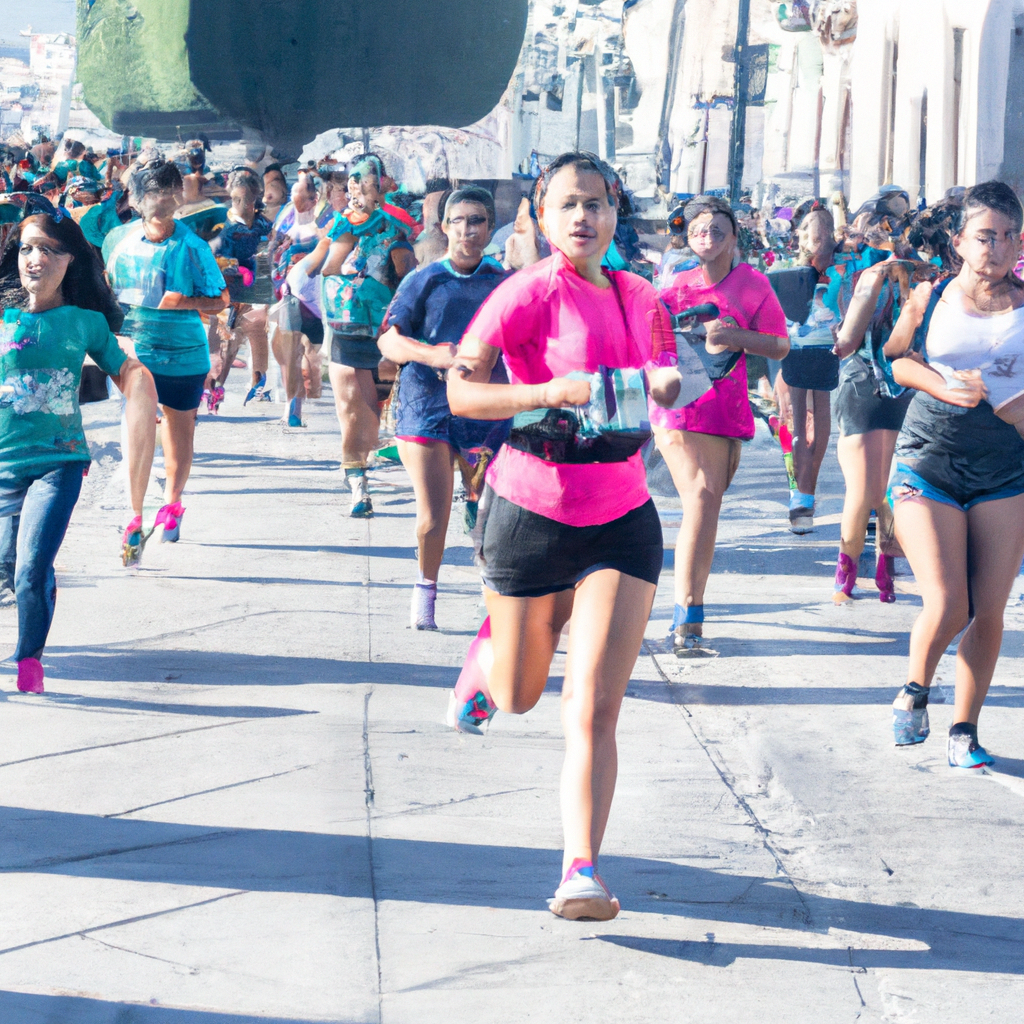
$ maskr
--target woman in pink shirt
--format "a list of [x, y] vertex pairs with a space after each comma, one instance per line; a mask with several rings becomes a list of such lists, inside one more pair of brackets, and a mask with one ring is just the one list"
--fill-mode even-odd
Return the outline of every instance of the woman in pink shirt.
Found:
[[[563, 625], [570, 624], [561, 709], [567, 745], [560, 792], [565, 843], [562, 882], [549, 906], [560, 917], [611, 919], [620, 907], [596, 873], [597, 857], [610, 810], [617, 770], [615, 733], [618, 713], [651, 609], [663, 558], [660, 520], [648, 494], [640, 446], [649, 433], [645, 378], [656, 400], [668, 403], [680, 392], [673, 342], [664, 308], [651, 284], [629, 273], [602, 270], [601, 263], [615, 232], [621, 185], [613, 170], [592, 154], [568, 153], [555, 160], [537, 183], [539, 220], [554, 253], [520, 272], [493, 291], [470, 324], [447, 381], [452, 413], [476, 419], [515, 418], [511, 435], [490, 466], [486, 480], [493, 492], [483, 540], [485, 597], [489, 614], [472, 646], [450, 702], [449, 723], [462, 731], [479, 732], [497, 710], [523, 714], [539, 701]], [[587, 431], [576, 418], [580, 412], [590, 424], [615, 420], [619, 433]], [[510, 384], [487, 383], [498, 356], [504, 357]]]
[[739, 353], [734, 365], [698, 400], [680, 409], [651, 409], [656, 444], [664, 457], [681, 498], [683, 518], [675, 550], [675, 606], [673, 642], [678, 656], [708, 652], [703, 645], [704, 593], [713, 559], [721, 501], [739, 465], [741, 442], [754, 437], [754, 422], [748, 398], [745, 352], [780, 360], [790, 351], [786, 318], [767, 278], [744, 262], [733, 266], [738, 234], [737, 222], [729, 203], [716, 197], [698, 195], [684, 209], [689, 244], [702, 265], [676, 275], [660, 296], [674, 315], [709, 302], [719, 309], [719, 318], [706, 324], [708, 354]]

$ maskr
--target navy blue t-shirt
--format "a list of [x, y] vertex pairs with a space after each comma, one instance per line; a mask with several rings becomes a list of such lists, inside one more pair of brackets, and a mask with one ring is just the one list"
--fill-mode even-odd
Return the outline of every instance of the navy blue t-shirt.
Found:
[[[447, 258], [426, 265], [407, 275], [401, 282], [388, 310], [386, 324], [397, 328], [403, 336], [432, 345], [459, 343], [474, 316], [485, 300], [510, 274], [493, 258], [485, 257], [473, 273], [464, 275], [454, 270]], [[403, 367], [399, 391], [398, 434], [429, 437], [446, 433], [451, 416], [447, 403], [446, 385], [433, 368], [420, 363], [410, 362]], [[491, 375], [491, 383], [509, 383], [503, 361], [499, 358]]]

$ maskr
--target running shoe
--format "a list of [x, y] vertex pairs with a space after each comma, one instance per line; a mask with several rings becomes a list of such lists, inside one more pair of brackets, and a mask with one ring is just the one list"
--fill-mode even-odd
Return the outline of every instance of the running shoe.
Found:
[[287, 426], [290, 428], [303, 428], [305, 425], [300, 416], [298, 416], [293, 413], [289, 413], [287, 419]]
[[469, 701], [460, 701], [453, 690], [450, 694], [445, 724], [459, 732], [482, 736], [498, 709], [490, 702], [482, 691], [477, 691]]
[[44, 671], [40, 661], [34, 658], [27, 658], [19, 661], [18, 666], [17, 689], [22, 692], [40, 694], [44, 693]]
[[897, 746], [913, 745], [923, 742], [931, 732], [927, 707], [928, 689], [915, 683], [911, 683], [902, 687], [893, 702], [893, 721], [894, 741]]
[[412, 629], [436, 631], [438, 628], [435, 621], [435, 605], [437, 593], [437, 582], [431, 584], [423, 583], [415, 583], [413, 591], [410, 616], [410, 625]]
[[619, 901], [610, 892], [590, 862], [576, 858], [570, 867], [549, 904], [552, 913], [569, 920], [588, 919], [606, 921], [616, 917], [620, 909]]
[[138, 515], [133, 518], [124, 532], [122, 539], [122, 564], [126, 567], [138, 566], [146, 542], [150, 534], [143, 531], [142, 516]]
[[895, 599], [893, 571], [894, 567], [894, 557], [887, 555], [881, 555], [878, 560], [876, 568], [875, 580], [879, 593], [879, 600], [883, 603], [894, 603]]
[[705, 639], [700, 635], [693, 633], [680, 634], [675, 632], [672, 636], [672, 649], [677, 658], [706, 657], [715, 657], [720, 653], [711, 647]]
[[968, 769], [974, 769], [994, 765], [995, 760], [978, 742], [974, 737], [968, 734], [959, 734], [948, 737], [947, 754], [950, 767]]
[[218, 414], [220, 404], [224, 401], [225, 395], [225, 388], [221, 385], [216, 385], [212, 388], [204, 391], [208, 411], [212, 414]]
[[162, 506], [157, 514], [154, 526], [154, 531], [157, 526], [164, 526], [160, 542], [164, 543], [169, 542], [173, 543], [178, 541], [180, 537], [180, 527], [185, 509], [180, 501], [175, 503]]
[[857, 579], [857, 566], [849, 555], [839, 552], [835, 577], [835, 593], [833, 599], [836, 603], [852, 600], [852, 595]]
[[261, 373], [256, 383], [252, 385], [244, 400], [243, 405], [244, 406], [254, 399], [258, 401], [263, 400], [266, 386], [266, 373]]
[[800, 536], [814, 531], [814, 507], [809, 507], [799, 506], [789, 510], [790, 531]]
[[372, 503], [368, 493], [366, 476], [364, 468], [345, 469], [346, 480], [352, 492], [353, 502], [350, 512], [350, 518], [371, 518], [373, 514]]

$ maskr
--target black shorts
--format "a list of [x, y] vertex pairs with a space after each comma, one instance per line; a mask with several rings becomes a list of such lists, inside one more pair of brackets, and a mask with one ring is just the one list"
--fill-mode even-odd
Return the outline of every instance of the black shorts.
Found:
[[570, 589], [591, 573], [603, 569], [611, 569], [656, 585], [663, 565], [663, 543], [660, 519], [651, 499], [617, 519], [605, 524], [582, 527], [569, 526], [523, 508], [497, 495], [492, 495], [483, 537], [484, 583], [490, 589], [506, 597], [538, 597]]
[[914, 392], [909, 390], [897, 398], [883, 397], [876, 393], [873, 370], [870, 364], [859, 355], [853, 355], [843, 364], [834, 405], [842, 437], [867, 433], [874, 430], [900, 431]]
[[177, 411], [191, 411], [197, 409], [201, 402], [207, 374], [176, 376], [152, 373], [156, 387], [159, 404]]
[[325, 333], [330, 342], [330, 362], [356, 369], [376, 369], [381, 359], [381, 354], [375, 338], [342, 335], [328, 326]]
[[300, 306], [301, 314], [301, 331], [307, 338], [312, 345], [319, 346], [323, 344], [324, 338], [324, 329], [322, 321], [318, 318], [307, 315], [305, 309]]
[[808, 390], [831, 392], [838, 386], [840, 362], [839, 358], [829, 349], [821, 347], [793, 348], [781, 362], [781, 370], [784, 382], [791, 387]]

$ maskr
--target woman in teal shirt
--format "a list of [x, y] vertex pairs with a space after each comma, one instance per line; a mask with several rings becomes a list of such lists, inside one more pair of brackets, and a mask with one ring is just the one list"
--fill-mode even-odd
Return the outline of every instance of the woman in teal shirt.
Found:
[[[184, 508], [180, 501], [193, 461], [196, 414], [211, 366], [206, 329], [199, 314], [218, 314], [230, 301], [225, 281], [208, 244], [173, 216], [182, 198], [182, 177], [174, 164], [157, 157], [134, 171], [129, 184], [131, 201], [142, 217], [110, 232], [102, 247], [111, 285], [126, 314], [123, 332], [133, 340], [136, 357], [152, 372], [164, 418], [163, 444], [166, 472], [164, 504], [157, 514], [156, 525], [163, 527], [163, 541], [178, 541]], [[130, 525], [123, 539], [124, 565], [137, 563], [145, 537], [140, 519]]]
[[0, 281], [10, 278], [16, 269], [26, 298], [21, 308], [5, 308], [0, 335], [0, 562], [13, 585], [18, 607], [18, 690], [43, 693], [43, 668], [40, 660], [54, 614], [56, 587], [53, 563], [64, 537], [90, 458], [77, 399], [84, 357], [88, 354], [113, 379], [127, 397], [128, 461], [133, 503], [140, 512], [152, 457], [156, 394], [151, 376], [136, 359], [125, 356], [110, 329], [121, 319], [116, 302], [103, 278], [102, 265], [77, 224], [65, 212], [39, 200], [8, 238], [0, 263]]

